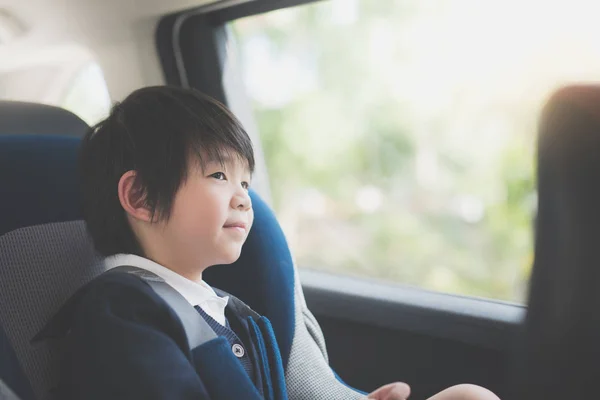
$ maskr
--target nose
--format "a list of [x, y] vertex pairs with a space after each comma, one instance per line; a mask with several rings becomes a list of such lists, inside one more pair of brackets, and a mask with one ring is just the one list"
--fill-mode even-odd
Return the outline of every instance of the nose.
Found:
[[241, 211], [247, 211], [252, 208], [252, 203], [249, 194], [246, 189], [242, 189], [237, 191], [232, 198], [231, 203], [231, 207]]

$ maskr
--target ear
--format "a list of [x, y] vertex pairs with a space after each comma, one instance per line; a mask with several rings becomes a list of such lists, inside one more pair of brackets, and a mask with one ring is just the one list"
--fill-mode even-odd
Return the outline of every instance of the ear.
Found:
[[151, 222], [152, 219], [151, 212], [147, 207], [143, 192], [137, 181], [137, 175], [135, 171], [131, 170], [124, 173], [120, 179], [118, 185], [118, 194], [120, 203], [126, 213], [135, 219], [146, 222]]

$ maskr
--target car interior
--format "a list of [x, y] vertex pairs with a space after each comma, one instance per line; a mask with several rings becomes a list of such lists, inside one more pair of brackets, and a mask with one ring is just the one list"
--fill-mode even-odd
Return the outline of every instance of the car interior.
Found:
[[[58, 378], [61, 344], [46, 325], [63, 303], [79, 288], [105, 271], [86, 233], [79, 202], [77, 156], [80, 138], [117, 102], [139, 87], [165, 84], [197, 89], [228, 105], [246, 127], [255, 145], [257, 163], [252, 192], [255, 222], [240, 259], [232, 265], [214, 267], [206, 275], [207, 282], [237, 296], [272, 321], [284, 363], [302, 363], [302, 356], [311, 352], [324, 353], [331, 368], [347, 385], [367, 393], [386, 383], [400, 381], [411, 384], [413, 399], [424, 399], [449, 386], [468, 382], [486, 387], [503, 399], [536, 399], [593, 398], [600, 325], [597, 309], [600, 277], [596, 271], [596, 242], [600, 221], [596, 210], [600, 194], [596, 187], [600, 139], [600, 87], [590, 80], [575, 84], [570, 81], [544, 99], [544, 110], [529, 116], [536, 121], [530, 133], [537, 145], [534, 159], [537, 209], [530, 222], [534, 242], [522, 301], [451, 293], [305, 267], [296, 260], [293, 238], [286, 230], [288, 215], [276, 211], [265, 153], [272, 151], [270, 142], [263, 141], [244, 91], [243, 75], [235, 61], [230, 24], [235, 21], [312, 5], [310, 0], [175, 0], [171, 1], [27, 0], [0, 0], [0, 263], [0, 398], [29, 400], [50, 398]], [[78, 82], [95, 82], [100, 76], [105, 87], [87, 93]], [[311, 343], [312, 332], [321, 329], [327, 343]], [[586, 23], [590, 8], [573, 13]], [[33, 340], [43, 329], [47, 334], [44, 340]], [[252, 48], [260, 58], [260, 42]], [[69, 106], [83, 110], [78, 114], [68, 110]]]

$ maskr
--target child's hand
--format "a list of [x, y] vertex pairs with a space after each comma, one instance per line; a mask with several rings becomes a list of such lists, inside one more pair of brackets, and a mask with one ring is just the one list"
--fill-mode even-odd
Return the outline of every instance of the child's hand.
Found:
[[382, 386], [370, 394], [366, 397], [370, 400], [406, 400], [410, 395], [410, 387], [405, 383], [397, 382]]

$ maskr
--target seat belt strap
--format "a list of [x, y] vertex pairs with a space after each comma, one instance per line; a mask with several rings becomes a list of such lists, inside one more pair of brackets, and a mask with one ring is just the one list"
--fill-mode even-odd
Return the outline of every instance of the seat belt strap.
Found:
[[157, 275], [151, 272], [141, 268], [130, 266], [121, 266], [110, 269], [107, 273], [118, 272], [122, 272], [134, 275], [139, 277], [149, 284], [154, 291], [158, 295], [167, 303], [180, 319], [184, 328], [187, 337], [190, 350], [194, 349], [205, 343], [218, 337], [216, 333], [192, 305], [176, 290]]

